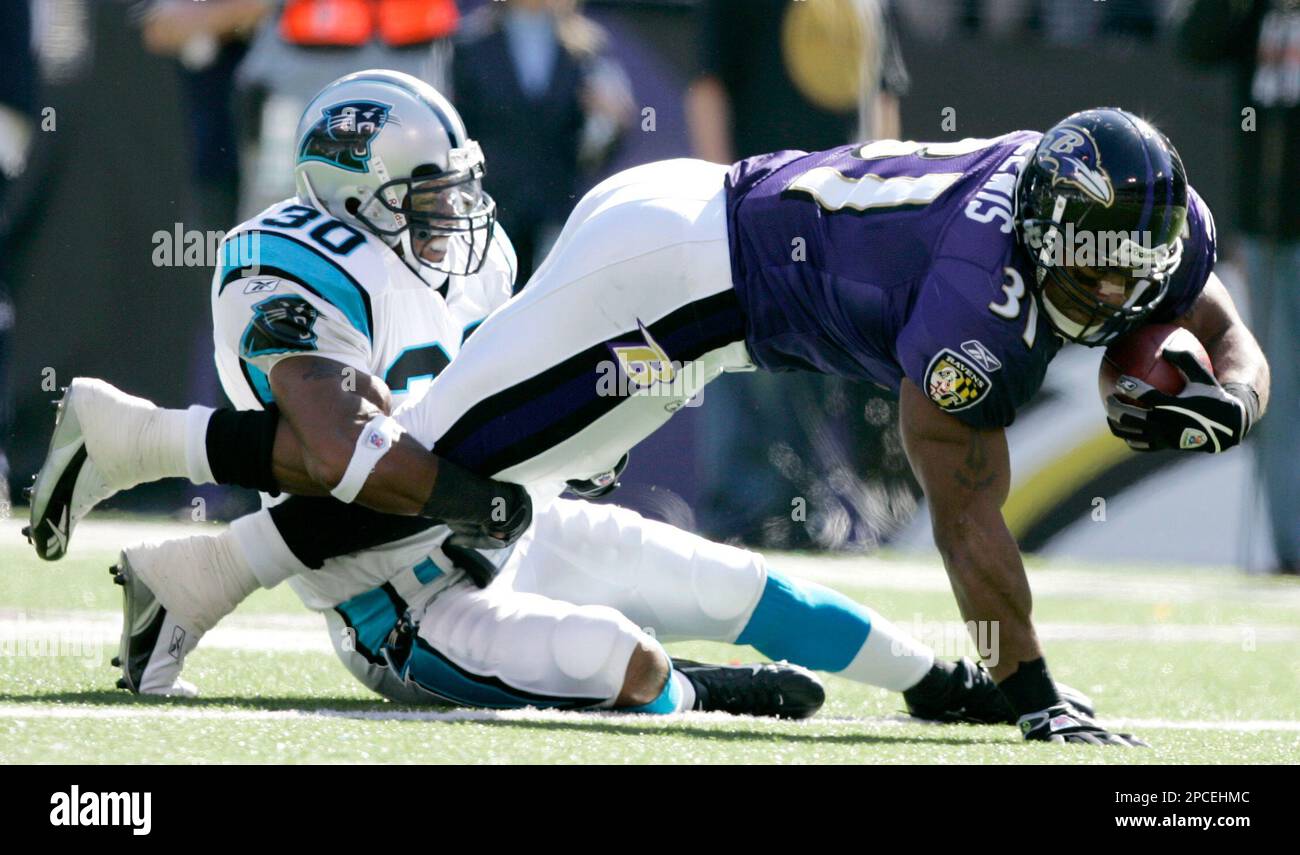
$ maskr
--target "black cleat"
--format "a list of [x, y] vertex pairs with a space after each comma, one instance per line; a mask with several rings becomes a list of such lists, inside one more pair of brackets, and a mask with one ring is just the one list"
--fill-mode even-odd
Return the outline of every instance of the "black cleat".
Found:
[[801, 719], [811, 717], [821, 708], [825, 699], [824, 687], [816, 676], [805, 668], [785, 662], [731, 666], [712, 665], [674, 658], [672, 666], [690, 680], [696, 692], [695, 710], [725, 712], [737, 715], [767, 716], [785, 719]]
[[133, 691], [125, 678], [119, 678], [116, 682], [116, 688], [121, 689]]
[[[930, 672], [916, 685], [902, 693], [909, 713], [916, 718], [945, 723], [990, 724], [1017, 724], [1018, 717], [984, 665], [964, 657], [952, 662], [936, 661]], [[1057, 683], [1058, 692], [1063, 700], [1088, 717], [1093, 717], [1094, 710], [1091, 698], [1066, 685]]]

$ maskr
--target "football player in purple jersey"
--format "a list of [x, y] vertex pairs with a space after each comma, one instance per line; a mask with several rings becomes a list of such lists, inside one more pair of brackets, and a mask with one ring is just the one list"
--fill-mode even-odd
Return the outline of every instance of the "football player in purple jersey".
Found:
[[[1133, 743], [1074, 713], [1055, 696], [1030, 616], [1031, 597], [1019, 550], [1000, 513], [1011, 479], [1004, 429], [1040, 386], [1047, 366], [1064, 341], [1101, 346], [1143, 323], [1162, 322], [1184, 325], [1206, 345], [1219, 376], [1209, 376], [1189, 353], [1165, 353], [1188, 377], [1187, 389], [1175, 398], [1127, 377], [1139, 406], [1108, 400], [1111, 430], [1136, 450], [1171, 448], [1217, 453], [1239, 443], [1268, 403], [1268, 369], [1263, 355], [1213, 270], [1216, 234], [1208, 207], [1187, 183], [1182, 162], [1167, 138], [1147, 122], [1123, 110], [1099, 109], [1074, 114], [1042, 134], [1019, 131], [999, 138], [930, 145], [884, 141], [818, 153], [782, 152], [741, 162], [731, 169], [729, 204], [733, 272], [747, 321], [746, 340], [756, 364], [768, 369], [803, 368], [855, 377], [898, 391], [904, 445], [931, 506], [934, 534], [965, 618], [999, 624], [1003, 657], [991, 670], [1018, 713], [1026, 738], [1076, 742]], [[788, 246], [803, 241], [814, 264], [791, 263]]]
[[[1119, 109], [1075, 113], [1046, 131], [933, 144], [883, 140], [817, 152], [783, 151], [744, 160], [727, 168], [688, 159], [649, 164], [613, 176], [580, 200], [547, 260], [524, 289], [487, 319], [422, 398], [398, 410], [390, 448], [368, 457], [356, 503], [390, 514], [444, 518], [451, 497], [438, 476], [440, 459], [483, 477], [526, 486], [533, 502], [548, 501], [567, 486], [587, 495], [613, 488], [627, 452], [723, 371], [804, 369], [870, 382], [898, 393], [903, 444], [930, 503], [935, 537], [965, 620], [998, 626], [1001, 650], [991, 670], [1028, 740], [1133, 746], [1141, 740], [1110, 731], [1062, 698], [1049, 673], [1031, 619], [1031, 596], [1019, 549], [1001, 514], [1011, 477], [1004, 429], [1040, 386], [1048, 364], [1065, 341], [1100, 346], [1146, 322], [1177, 322], [1203, 342], [1217, 369], [1213, 377], [1186, 354], [1165, 352], [1190, 381], [1175, 397], [1128, 378], [1131, 402], [1108, 401], [1111, 429], [1133, 448], [1221, 452], [1240, 442], [1268, 404], [1268, 364], [1216, 276], [1214, 223], [1168, 140], [1148, 122]], [[342, 473], [354, 479], [366, 432], [352, 427], [356, 442], [317, 447], [284, 424], [258, 464], [285, 492], [323, 496]], [[519, 536], [518, 491], [481, 489], [495, 504], [461, 516], [484, 520], [476, 543]], [[399, 519], [385, 539], [383, 525], [330, 525], [331, 555], [354, 551], [406, 534]], [[282, 532], [289, 552], [321, 552], [311, 533]], [[280, 407], [292, 407], [298, 391], [270, 377]], [[359, 416], [349, 424], [363, 425], [376, 408], [352, 392]], [[198, 448], [228, 441], [210, 431], [187, 441]]]

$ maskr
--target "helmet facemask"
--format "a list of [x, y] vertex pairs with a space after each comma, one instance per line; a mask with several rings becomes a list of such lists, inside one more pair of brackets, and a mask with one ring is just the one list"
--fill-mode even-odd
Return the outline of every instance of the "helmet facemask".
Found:
[[[421, 267], [459, 276], [473, 275], [483, 268], [492, 239], [496, 218], [495, 201], [481, 188], [485, 162], [477, 142], [469, 141], [465, 147], [450, 150], [448, 170], [419, 166], [411, 176], [385, 180], [368, 200], [358, 206], [353, 215], [371, 231], [386, 238], [397, 238], [407, 264], [418, 271]], [[378, 173], [384, 167], [379, 163], [373, 165]]]
[[[1172, 242], [1149, 247], [1127, 238], [1112, 245], [1109, 252], [1099, 252], [1082, 264], [1064, 263], [1063, 259], [1074, 259], [1063, 247], [1074, 237], [1072, 226], [1063, 227], [1059, 219], [1064, 200], [1058, 197], [1053, 219], [1022, 219], [1022, 240], [1035, 266], [1035, 289], [1043, 308], [1056, 332], [1065, 339], [1088, 346], [1105, 345], [1138, 326], [1161, 304], [1169, 290], [1170, 280], [1181, 260], [1182, 242], [1176, 232]], [[1102, 299], [1113, 286], [1116, 277], [1123, 281], [1124, 300], [1120, 302]]]
[[1167, 139], [1143, 119], [1121, 110], [1102, 108], [1075, 113], [1046, 131], [1018, 175], [1014, 198], [1021, 245], [1035, 269], [1030, 285], [1058, 336], [1089, 346], [1105, 345], [1144, 322], [1165, 301], [1181, 258], [1187, 219], [1188, 190], [1182, 161]]

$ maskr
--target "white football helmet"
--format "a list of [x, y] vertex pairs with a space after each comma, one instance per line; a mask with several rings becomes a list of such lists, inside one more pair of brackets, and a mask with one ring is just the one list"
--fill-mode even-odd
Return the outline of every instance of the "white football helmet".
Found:
[[424, 267], [462, 276], [478, 272], [484, 263], [496, 221], [495, 203], [481, 186], [485, 160], [478, 143], [468, 138], [462, 119], [446, 98], [425, 82], [404, 73], [378, 69], [351, 73], [327, 85], [308, 105], [298, 125], [295, 176], [298, 195], [342, 220], [365, 228], [394, 248], [418, 275]]

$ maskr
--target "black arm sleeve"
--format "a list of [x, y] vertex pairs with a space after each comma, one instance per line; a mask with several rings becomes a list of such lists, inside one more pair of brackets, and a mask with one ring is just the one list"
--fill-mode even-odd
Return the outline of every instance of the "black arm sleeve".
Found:
[[273, 470], [273, 451], [279, 416], [278, 408], [273, 402], [263, 410], [235, 410], [227, 408], [215, 410], [209, 421], [205, 438], [205, 449], [210, 469], [217, 484], [240, 486], [274, 495], [280, 494]]
[[375, 547], [418, 534], [442, 523], [422, 517], [384, 514], [355, 504], [347, 504], [331, 497], [304, 497], [294, 496], [270, 509], [271, 516], [286, 544], [296, 557], [311, 569], [319, 569], [327, 559]]

